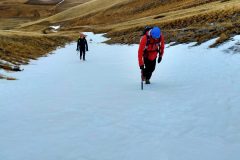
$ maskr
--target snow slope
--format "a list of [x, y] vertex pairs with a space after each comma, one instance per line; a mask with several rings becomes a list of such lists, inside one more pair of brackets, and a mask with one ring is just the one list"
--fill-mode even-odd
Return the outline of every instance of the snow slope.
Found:
[[162, 63], [158, 65], [151, 80], [152, 84], [144, 87], [144, 91], [140, 91], [140, 73], [137, 60], [137, 45], [128, 46], [122, 45], [110, 45], [99, 43], [105, 39], [99, 35], [88, 34], [88, 40], [93, 39], [86, 56], [87, 62], [80, 61], [76, 51], [76, 44], [72, 44], [62, 49], [58, 50], [47, 58], [42, 58], [25, 67], [24, 72], [9, 74], [20, 79], [16, 81], [0, 81], [0, 160], [240, 160], [240, 127], [239, 123], [240, 105], [240, 64], [240, 55], [224, 54], [223, 50], [240, 40], [240, 36], [236, 36], [234, 40], [216, 49], [206, 49], [213, 40], [196, 47], [191, 47], [193, 44], [175, 46], [167, 48]]

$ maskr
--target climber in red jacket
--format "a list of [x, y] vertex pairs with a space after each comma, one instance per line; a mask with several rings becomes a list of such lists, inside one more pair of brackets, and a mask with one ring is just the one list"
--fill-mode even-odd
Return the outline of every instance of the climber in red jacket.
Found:
[[162, 59], [164, 52], [164, 38], [159, 27], [155, 27], [151, 28], [150, 27], [146, 27], [145, 32], [140, 41], [140, 43], [138, 51], [138, 56], [139, 66], [142, 71], [142, 76], [145, 81], [146, 84], [150, 84], [150, 79], [154, 70], [155, 70], [157, 56], [158, 58], [158, 63], [160, 63]]

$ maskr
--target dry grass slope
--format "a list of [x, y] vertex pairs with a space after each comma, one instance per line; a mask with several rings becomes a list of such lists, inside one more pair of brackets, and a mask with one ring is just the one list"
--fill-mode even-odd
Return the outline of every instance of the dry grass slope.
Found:
[[84, 16], [84, 15], [103, 10], [110, 7], [123, 1], [128, 1], [126, 0], [114, 0], [108, 1], [110, 0], [93, 0], [71, 8], [57, 14], [50, 17], [46, 18], [33, 22], [25, 24], [22, 25], [22, 27], [32, 26], [32, 25], [44, 22], [45, 21], [49, 22], [50, 23], [55, 23], [65, 21], [76, 18], [80, 16]]
[[30, 32], [28, 33], [12, 31], [11, 32], [7, 31], [3, 32], [4, 31], [0, 32], [1, 37], [0, 50], [0, 60], [3, 60], [11, 64], [10, 67], [6, 67], [10, 65], [8, 65], [0, 64], [1, 67], [10, 70], [14, 70], [12, 66], [17, 66], [23, 64], [28, 64], [30, 59], [36, 59], [40, 56], [44, 56], [48, 53], [54, 50], [59, 46], [64, 46], [66, 42], [68, 42], [74, 40], [67, 36], [51, 35], [44, 35]]
[[171, 42], [182, 43], [196, 41], [200, 44], [208, 39], [220, 36], [223, 32], [230, 37], [235, 34], [239, 34], [240, 6], [239, 0], [220, 1], [218, 0], [204, 0], [200, 1], [192, 0], [163, 0], [159, 1], [137, 0], [128, 1], [122, 0], [116, 0], [107, 6], [103, 4], [107, 0], [101, 1], [101, 3], [105, 7], [98, 7], [98, 9], [93, 9], [100, 4], [99, 0], [95, 0], [70, 9], [45, 19], [24, 25], [25, 29], [32, 30], [44, 28], [46, 24], [61, 24], [64, 31], [81, 30], [100, 32], [107, 32], [109, 37], [111, 37], [110, 43], [138, 43], [142, 28], [147, 25], [159, 25], [165, 33], [165, 35], [167, 42]]

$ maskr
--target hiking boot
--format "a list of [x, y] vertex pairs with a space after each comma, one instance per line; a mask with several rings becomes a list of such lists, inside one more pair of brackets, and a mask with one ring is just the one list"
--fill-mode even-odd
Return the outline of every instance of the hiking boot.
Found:
[[147, 78], [145, 83], [147, 84], [150, 84], [150, 80], [148, 79]]

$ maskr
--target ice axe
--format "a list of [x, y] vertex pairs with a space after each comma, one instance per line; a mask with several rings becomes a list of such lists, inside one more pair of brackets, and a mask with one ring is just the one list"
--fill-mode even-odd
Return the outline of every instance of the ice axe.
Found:
[[143, 72], [141, 69], [141, 90], [143, 90], [143, 83], [144, 79]]

